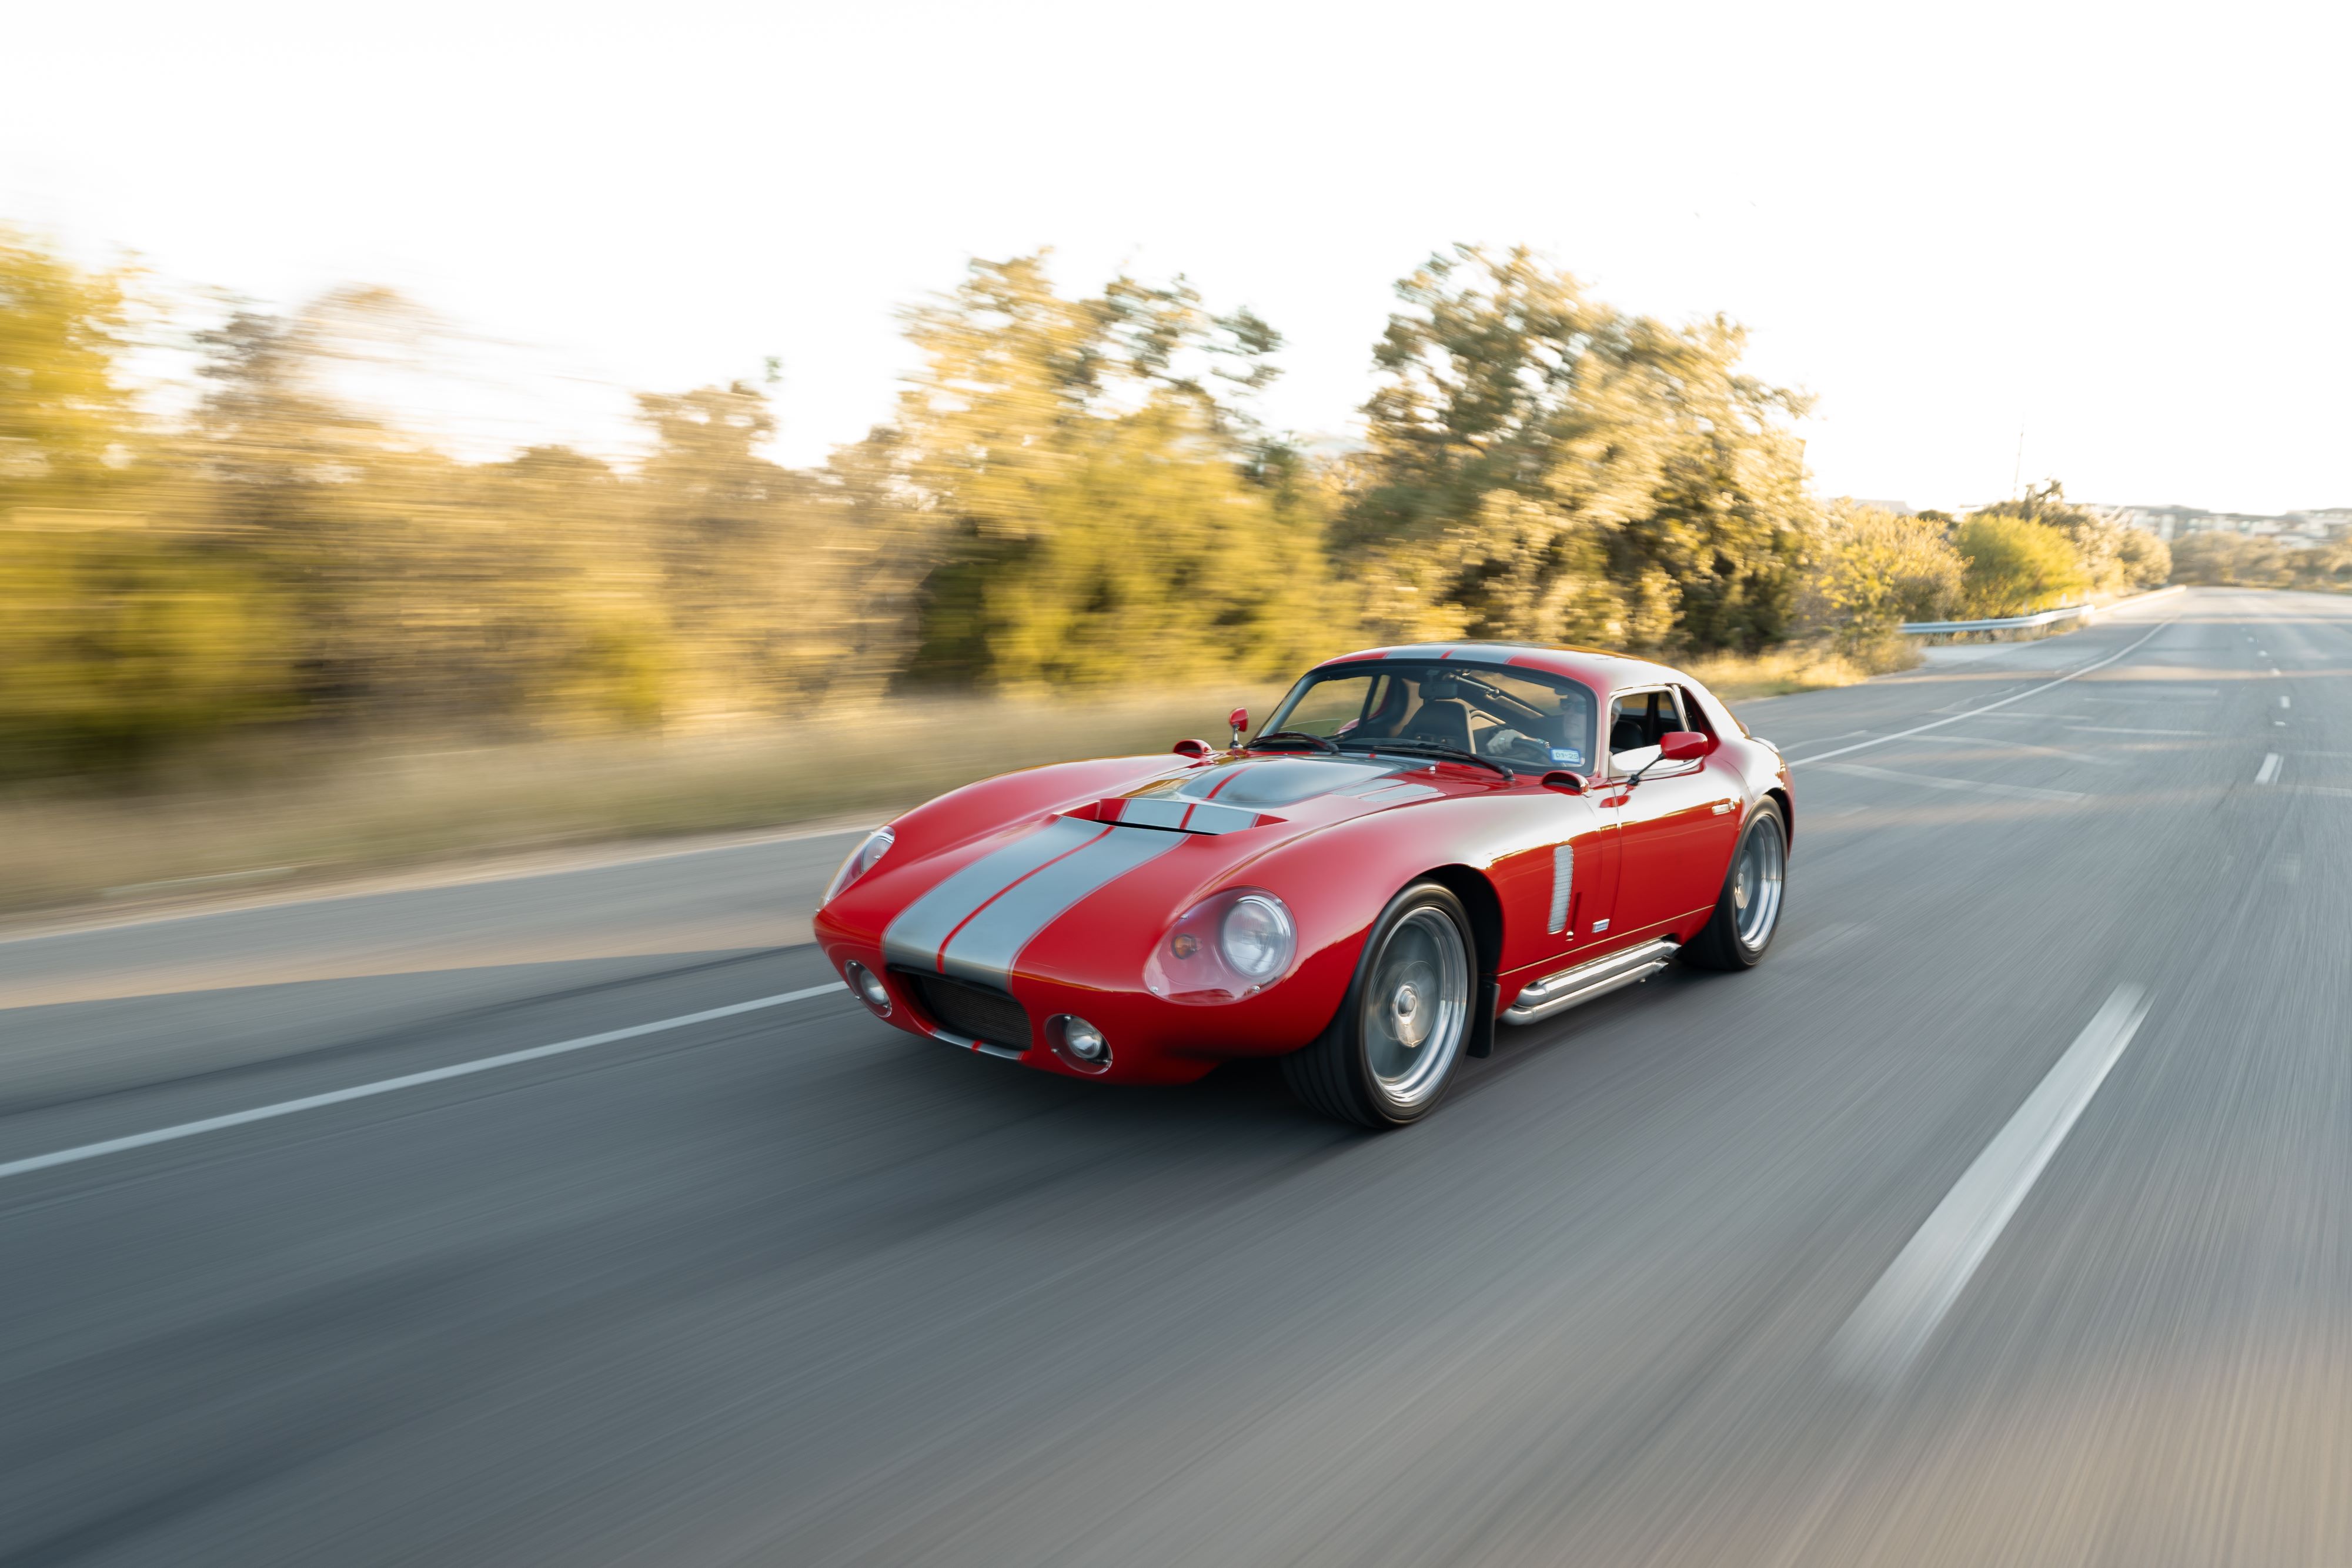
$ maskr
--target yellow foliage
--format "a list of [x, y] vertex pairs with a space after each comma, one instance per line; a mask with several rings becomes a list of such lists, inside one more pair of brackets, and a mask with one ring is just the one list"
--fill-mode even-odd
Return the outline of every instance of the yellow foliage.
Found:
[[1944, 620], [1959, 596], [1966, 563], [1939, 522], [1916, 517], [1901, 517], [1875, 507], [1848, 506], [1827, 512], [1816, 535], [1799, 603], [1799, 614], [1809, 627], [1832, 633], [1843, 647], [1857, 648], [1889, 636], [1900, 622]]
[[134, 532], [0, 532], [0, 727], [11, 773], [43, 771], [58, 766], [132, 761], [164, 738], [195, 733], [268, 710], [288, 689], [286, 631], [250, 577]]
[[1961, 591], [1962, 613], [1969, 619], [2021, 615], [2080, 601], [2092, 585], [2080, 556], [2065, 533], [2053, 526], [1988, 511], [1973, 515], [1962, 523], [1955, 544], [1967, 563]]

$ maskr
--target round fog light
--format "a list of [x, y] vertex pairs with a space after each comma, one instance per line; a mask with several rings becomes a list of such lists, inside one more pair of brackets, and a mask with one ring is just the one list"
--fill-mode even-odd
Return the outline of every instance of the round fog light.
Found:
[[1055, 1037], [1064, 1054], [1078, 1065], [1092, 1068], [1108, 1066], [1110, 1053], [1107, 1040], [1100, 1030], [1083, 1019], [1072, 1015], [1064, 1015], [1055, 1020]]
[[850, 961], [845, 965], [845, 975], [853, 990], [878, 1015], [887, 1016], [891, 1009], [889, 994], [878, 977], [860, 963]]

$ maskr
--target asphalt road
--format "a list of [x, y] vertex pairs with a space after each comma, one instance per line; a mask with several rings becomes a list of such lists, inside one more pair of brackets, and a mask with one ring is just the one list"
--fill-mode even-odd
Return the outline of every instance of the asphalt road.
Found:
[[558, 874], [273, 906], [0, 944], [0, 1564], [2338, 1564], [2352, 1553], [2352, 601], [2200, 590], [2072, 636], [1744, 711], [1801, 763], [1790, 907], [1776, 951], [1748, 976], [1666, 975], [1503, 1041], [1432, 1121], [1395, 1135], [1358, 1135], [1294, 1110], [1270, 1072], [1227, 1070], [1186, 1091], [1114, 1091], [926, 1044], [876, 1025], [837, 991], [52, 1166], [33, 1157], [804, 989], [827, 980], [800, 923], [844, 841], [793, 840]]

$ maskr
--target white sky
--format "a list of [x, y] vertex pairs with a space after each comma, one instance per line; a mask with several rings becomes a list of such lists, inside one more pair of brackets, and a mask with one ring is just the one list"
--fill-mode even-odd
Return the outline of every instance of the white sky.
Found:
[[2259, 510], [2352, 505], [2352, 328], [2346, 5], [723, 5], [11, 3], [0, 19], [0, 214], [95, 255], [126, 246], [159, 275], [285, 305], [340, 281], [390, 283], [476, 338], [474, 383], [441, 394], [475, 444], [566, 437], [607, 449], [625, 437], [626, 388], [674, 390], [784, 364], [780, 456], [806, 462], [882, 417], [906, 357], [892, 308], [953, 282], [966, 258], [1054, 246], [1066, 288], [1094, 288], [1114, 267], [1188, 275], [1216, 308], [1250, 303], [1290, 339], [1272, 417], [1309, 434], [1349, 429], [1395, 277], [1454, 239], [1538, 246], [1620, 305], [1677, 318], [1722, 309], [1751, 326], [1758, 370], [1820, 394], [1806, 436], [1822, 491], [1946, 506], [2008, 493], [2021, 429], [2026, 478], [2056, 475], [2074, 497]]

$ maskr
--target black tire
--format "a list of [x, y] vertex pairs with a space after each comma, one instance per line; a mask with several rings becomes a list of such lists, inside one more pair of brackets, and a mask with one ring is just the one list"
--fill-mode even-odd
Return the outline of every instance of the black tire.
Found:
[[1767, 797], [1748, 818], [1732, 857], [1717, 905], [1706, 925], [1682, 949], [1685, 958], [1699, 967], [1729, 971], [1751, 968], [1766, 955], [1777, 928], [1784, 899], [1789, 839], [1784, 817], [1777, 802]]
[[1405, 1125], [1424, 1116], [1443, 1099], [1473, 1039], [1481, 988], [1477, 949], [1465, 910], [1454, 894], [1437, 883], [1421, 882], [1408, 886], [1391, 902], [1372, 928], [1344, 999], [1328, 1029], [1307, 1047], [1279, 1060], [1292, 1092], [1308, 1107], [1342, 1121], [1378, 1130]]

